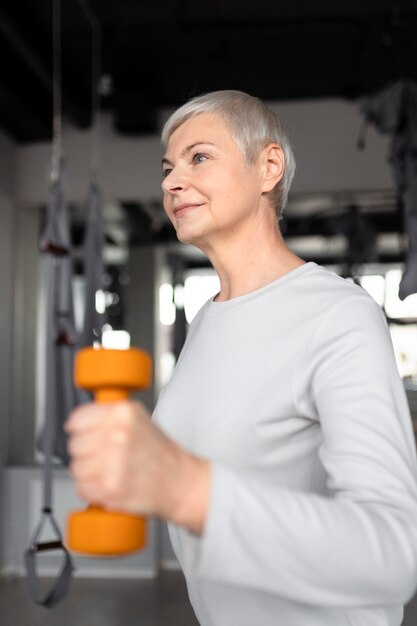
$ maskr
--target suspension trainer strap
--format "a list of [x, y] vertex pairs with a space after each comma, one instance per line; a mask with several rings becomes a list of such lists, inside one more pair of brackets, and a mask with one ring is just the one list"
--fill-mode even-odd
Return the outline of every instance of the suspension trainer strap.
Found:
[[[37, 604], [50, 609], [57, 605], [67, 594], [72, 580], [73, 564], [69, 553], [63, 544], [61, 533], [51, 510], [52, 509], [44, 508], [42, 517], [32, 539], [30, 547], [26, 551], [24, 557], [26, 569], [28, 587], [33, 601]], [[36, 566], [37, 554], [47, 551], [59, 551], [63, 553], [63, 562], [61, 570], [55, 579], [50, 589], [44, 594], [40, 589]], [[37, 542], [48, 520], [56, 535], [56, 540], [44, 542]]]
[[[52, 511], [52, 486], [53, 468], [52, 464], [59, 406], [62, 402], [62, 390], [59, 385], [62, 374], [58, 351], [62, 329], [58, 315], [60, 302], [59, 296], [63, 275], [63, 260], [68, 252], [65, 238], [57, 235], [61, 229], [52, 227], [49, 222], [42, 233], [40, 242], [43, 253], [43, 277], [45, 281], [46, 301], [45, 337], [46, 341], [45, 352], [46, 365], [45, 380], [47, 391], [45, 399], [45, 416], [42, 439], [44, 456], [43, 473], [43, 505], [41, 519], [31, 540], [30, 545], [24, 555], [29, 591], [34, 602], [47, 608], [52, 608], [65, 596], [68, 591], [72, 577], [73, 567], [70, 554], [64, 546], [59, 528]], [[36, 564], [38, 555], [50, 551], [61, 551], [63, 558], [63, 565], [51, 588], [46, 594], [42, 594], [39, 585]], [[56, 221], [59, 212], [54, 204], [59, 206], [60, 194], [54, 183], [49, 200], [49, 218]], [[48, 523], [52, 532], [52, 539], [42, 540], [42, 534]], [[53, 234], [55, 235], [54, 240], [47, 237]]]

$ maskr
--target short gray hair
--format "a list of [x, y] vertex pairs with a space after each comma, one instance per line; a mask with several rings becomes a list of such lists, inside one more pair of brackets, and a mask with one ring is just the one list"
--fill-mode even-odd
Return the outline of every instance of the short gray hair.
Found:
[[258, 98], [237, 90], [222, 90], [205, 94], [194, 98], [184, 104], [171, 115], [163, 127], [161, 138], [165, 148], [174, 131], [189, 119], [202, 113], [215, 114], [221, 115], [229, 127], [232, 137], [242, 152], [245, 159], [249, 165], [255, 162], [262, 149], [272, 142], [279, 144], [284, 154], [285, 161], [283, 177], [273, 190], [268, 193], [269, 201], [274, 208], [279, 220], [286, 205], [289, 191], [296, 168], [293, 152], [288, 139], [277, 116]]

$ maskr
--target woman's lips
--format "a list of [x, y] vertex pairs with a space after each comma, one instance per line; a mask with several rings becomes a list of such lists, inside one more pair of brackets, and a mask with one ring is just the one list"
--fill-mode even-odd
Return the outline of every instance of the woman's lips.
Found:
[[176, 217], [184, 214], [191, 210], [200, 206], [202, 206], [202, 203], [184, 203], [174, 208], [173, 212]]

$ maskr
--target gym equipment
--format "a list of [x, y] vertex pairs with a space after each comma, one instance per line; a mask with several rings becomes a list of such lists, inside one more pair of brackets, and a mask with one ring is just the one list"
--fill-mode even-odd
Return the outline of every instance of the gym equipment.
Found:
[[[44, 222], [38, 246], [42, 254], [44, 325], [44, 339], [43, 352], [45, 359], [45, 367], [43, 383], [44, 399], [44, 418], [43, 431], [38, 443], [41, 447], [44, 456], [43, 471], [43, 495], [41, 519], [24, 554], [27, 584], [31, 597], [35, 603], [50, 609], [57, 605], [68, 593], [72, 578], [73, 566], [71, 556], [63, 543], [61, 533], [53, 511], [52, 479], [53, 475], [53, 457], [59, 458], [64, 464], [67, 460], [66, 441], [63, 429], [64, 420], [77, 403], [71, 375], [75, 339], [75, 330], [71, 283], [72, 267], [69, 217], [63, 182], [65, 170], [62, 155], [62, 120], [60, 106], [61, 77], [60, 72], [60, 0], [53, 0], [53, 85], [54, 103], [51, 178]], [[59, 552], [61, 556], [61, 568], [47, 592], [40, 586], [37, 571], [38, 556], [51, 551]], [[49, 540], [44, 539], [45, 530], [49, 526]]]
[[[152, 375], [152, 360], [146, 352], [133, 348], [126, 350], [97, 349], [89, 347], [81, 350], [76, 355], [74, 372], [76, 385], [94, 393], [96, 401], [105, 403], [121, 401], [127, 398], [131, 391], [145, 389], [150, 386]], [[116, 557], [125, 555], [139, 550], [146, 544], [147, 524], [144, 518], [134, 515], [106, 510], [93, 504], [85, 510], [73, 512], [69, 517], [67, 525], [67, 547], [72, 551], [88, 556]]]
[[[76, 405], [75, 389], [72, 381], [71, 372], [73, 365], [75, 334], [71, 288], [71, 266], [68, 210], [62, 187], [62, 169], [59, 169], [59, 178], [51, 183], [44, 227], [40, 237], [40, 249], [43, 254], [42, 262], [44, 286], [45, 322], [44, 330], [45, 336], [45, 369], [44, 384], [45, 406], [43, 431], [38, 443], [44, 455], [43, 468], [43, 496], [41, 518], [28, 547], [24, 554], [28, 587], [33, 601], [41, 606], [52, 608], [59, 603], [69, 590], [73, 568], [71, 557], [63, 543], [61, 533], [53, 511], [53, 456], [59, 458], [65, 463], [67, 459], [66, 442], [63, 424], [68, 414]], [[51, 551], [60, 552], [63, 564], [49, 591], [45, 593], [39, 583], [37, 572], [37, 560], [40, 555]], [[49, 540], [45, 541], [43, 537], [49, 525]]]

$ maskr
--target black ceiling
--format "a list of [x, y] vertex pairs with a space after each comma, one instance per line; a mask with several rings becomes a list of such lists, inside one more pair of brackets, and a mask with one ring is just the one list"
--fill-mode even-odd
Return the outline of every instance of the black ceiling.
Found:
[[[101, 98], [101, 106], [112, 113], [115, 128], [120, 132], [135, 135], [156, 131], [158, 109], [180, 104], [190, 97], [206, 91], [227, 88], [242, 89], [268, 100], [286, 100], [329, 97], [355, 98], [378, 89], [390, 81], [399, 78], [417, 79], [417, 0], [296, 0], [289, 2], [269, 0], [89, 0], [89, 4], [100, 22], [102, 31], [102, 74], [110, 78], [113, 90]], [[45, 140], [51, 136], [52, 100], [52, 0], [2, 0], [0, 7], [0, 125], [18, 142]], [[91, 122], [91, 26], [82, 8], [86, 0], [61, 0], [63, 109], [65, 117], [79, 128], [87, 128]]]

